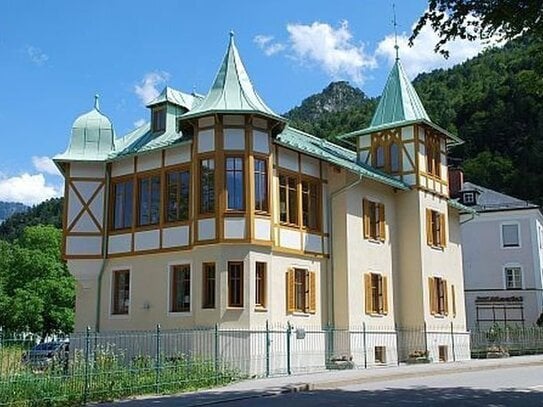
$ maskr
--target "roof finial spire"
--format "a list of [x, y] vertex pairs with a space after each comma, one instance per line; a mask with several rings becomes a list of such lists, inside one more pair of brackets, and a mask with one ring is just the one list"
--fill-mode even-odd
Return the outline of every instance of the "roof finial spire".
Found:
[[399, 49], [397, 35], [397, 25], [398, 27], [396, 16], [396, 10], [395, 3], [392, 4], [393, 12], [393, 17], [394, 37], [394, 41], [395, 45], [394, 45], [396, 56], [396, 61], [400, 60], [399, 59]]
[[99, 110], [100, 110], [99, 107], [99, 95], [97, 94], [95, 94], [94, 99], [95, 97], [94, 104], [94, 109]]
[[234, 30], [230, 30], [229, 34], [231, 39], [233, 39], [233, 38], [235, 34]]

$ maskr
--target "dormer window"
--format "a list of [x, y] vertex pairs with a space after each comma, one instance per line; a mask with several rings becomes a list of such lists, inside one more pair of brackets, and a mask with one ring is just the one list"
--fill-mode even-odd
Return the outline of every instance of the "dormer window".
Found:
[[166, 109], [164, 108], [156, 108], [158, 109], [153, 109], [152, 114], [152, 131], [155, 132], [160, 132], [165, 131], [166, 127]]
[[475, 193], [473, 192], [464, 192], [463, 195], [462, 199], [464, 204], [467, 205], [474, 205], [475, 203]]

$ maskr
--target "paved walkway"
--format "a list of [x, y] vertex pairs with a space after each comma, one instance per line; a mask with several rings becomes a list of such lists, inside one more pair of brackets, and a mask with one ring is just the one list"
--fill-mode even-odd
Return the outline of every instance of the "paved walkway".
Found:
[[330, 371], [318, 373], [249, 380], [237, 383], [220, 388], [171, 396], [147, 397], [107, 404], [111, 406], [135, 407], [153, 405], [169, 405], [200, 406], [218, 404], [232, 401], [276, 395], [282, 393], [331, 389], [364, 383], [379, 382], [414, 377], [432, 377], [440, 375], [527, 366], [543, 366], [543, 355], [506, 358], [507, 359], [473, 360], [449, 363], [436, 363], [424, 365], [406, 365], [395, 367], [383, 367], [361, 370]]

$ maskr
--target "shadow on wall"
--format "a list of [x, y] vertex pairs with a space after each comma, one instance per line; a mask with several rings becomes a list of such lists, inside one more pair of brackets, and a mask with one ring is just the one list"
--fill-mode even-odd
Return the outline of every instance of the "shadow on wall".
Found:
[[443, 388], [413, 387], [402, 389], [387, 389], [368, 391], [323, 390], [319, 391], [277, 394], [277, 392], [267, 394], [259, 392], [219, 392], [209, 392], [156, 399], [135, 400], [116, 404], [102, 404], [103, 407], [117, 405], [127, 407], [145, 406], [150, 405], [164, 407], [170, 407], [182, 405], [202, 405], [211, 403], [226, 407], [251, 406], [258, 404], [259, 407], [288, 405], [313, 407], [337, 405], [350, 406], [411, 406], [415, 405], [428, 406], [444, 406], [448, 407], [467, 406], [530, 406], [543, 405], [543, 392], [518, 391], [506, 389], [498, 391], [460, 387]]

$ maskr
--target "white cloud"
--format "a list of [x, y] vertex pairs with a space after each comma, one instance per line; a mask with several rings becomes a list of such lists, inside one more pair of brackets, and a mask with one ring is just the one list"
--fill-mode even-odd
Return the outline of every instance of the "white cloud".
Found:
[[[440, 68], [447, 68], [451, 67], [477, 55], [484, 49], [490, 46], [497, 45], [496, 41], [484, 41], [478, 40], [472, 41], [457, 39], [448, 42], [445, 47], [449, 52], [449, 58], [447, 59], [439, 53], [434, 52], [435, 44], [440, 40], [437, 34], [429, 25], [425, 25], [421, 30], [414, 42], [413, 47], [409, 47], [408, 42], [409, 34], [403, 33], [398, 36], [399, 53], [403, 66], [410, 77], [414, 78], [418, 73], [427, 72]], [[376, 52], [376, 56], [387, 59], [390, 65], [395, 60], [394, 35], [389, 35], [379, 42]]]
[[47, 62], [49, 58], [50, 57], [41, 50], [42, 49], [29, 45], [28, 44], [25, 49], [27, 55], [33, 63], [39, 66], [41, 66]]
[[52, 159], [46, 156], [38, 157], [40, 156], [32, 156], [32, 162], [35, 168], [38, 172], [45, 173], [52, 175], [59, 176], [61, 175], [58, 169], [52, 160]]
[[294, 57], [302, 63], [315, 63], [334, 79], [350, 79], [356, 83], [361, 84], [364, 80], [363, 71], [377, 66], [374, 57], [365, 52], [364, 45], [355, 43], [347, 21], [343, 21], [337, 29], [326, 23], [314, 22], [310, 25], [298, 24], [288, 24], [287, 29], [289, 36], [290, 47], [294, 54]]
[[271, 56], [280, 52], [286, 49], [286, 45], [278, 42], [273, 42], [274, 38], [273, 36], [262, 35], [258, 35], [253, 38], [253, 41], [257, 44], [260, 49], [262, 49], [267, 56]]
[[156, 71], [154, 72], [150, 72], [144, 75], [143, 79], [139, 83], [134, 86], [134, 91], [140, 99], [143, 104], [146, 104], [158, 96], [160, 92], [157, 88], [169, 80], [170, 74], [166, 72], [160, 71]]
[[21, 202], [28, 205], [35, 205], [49, 198], [61, 196], [61, 190], [60, 186], [48, 185], [43, 174], [37, 174], [33, 175], [26, 173], [22, 174], [22, 175], [9, 178], [4, 177], [0, 179], [0, 201], [17, 202]]
[[142, 118], [141, 118], [137, 120], [133, 123], [135, 128], [138, 128], [142, 126], [146, 123], [146, 120]]

